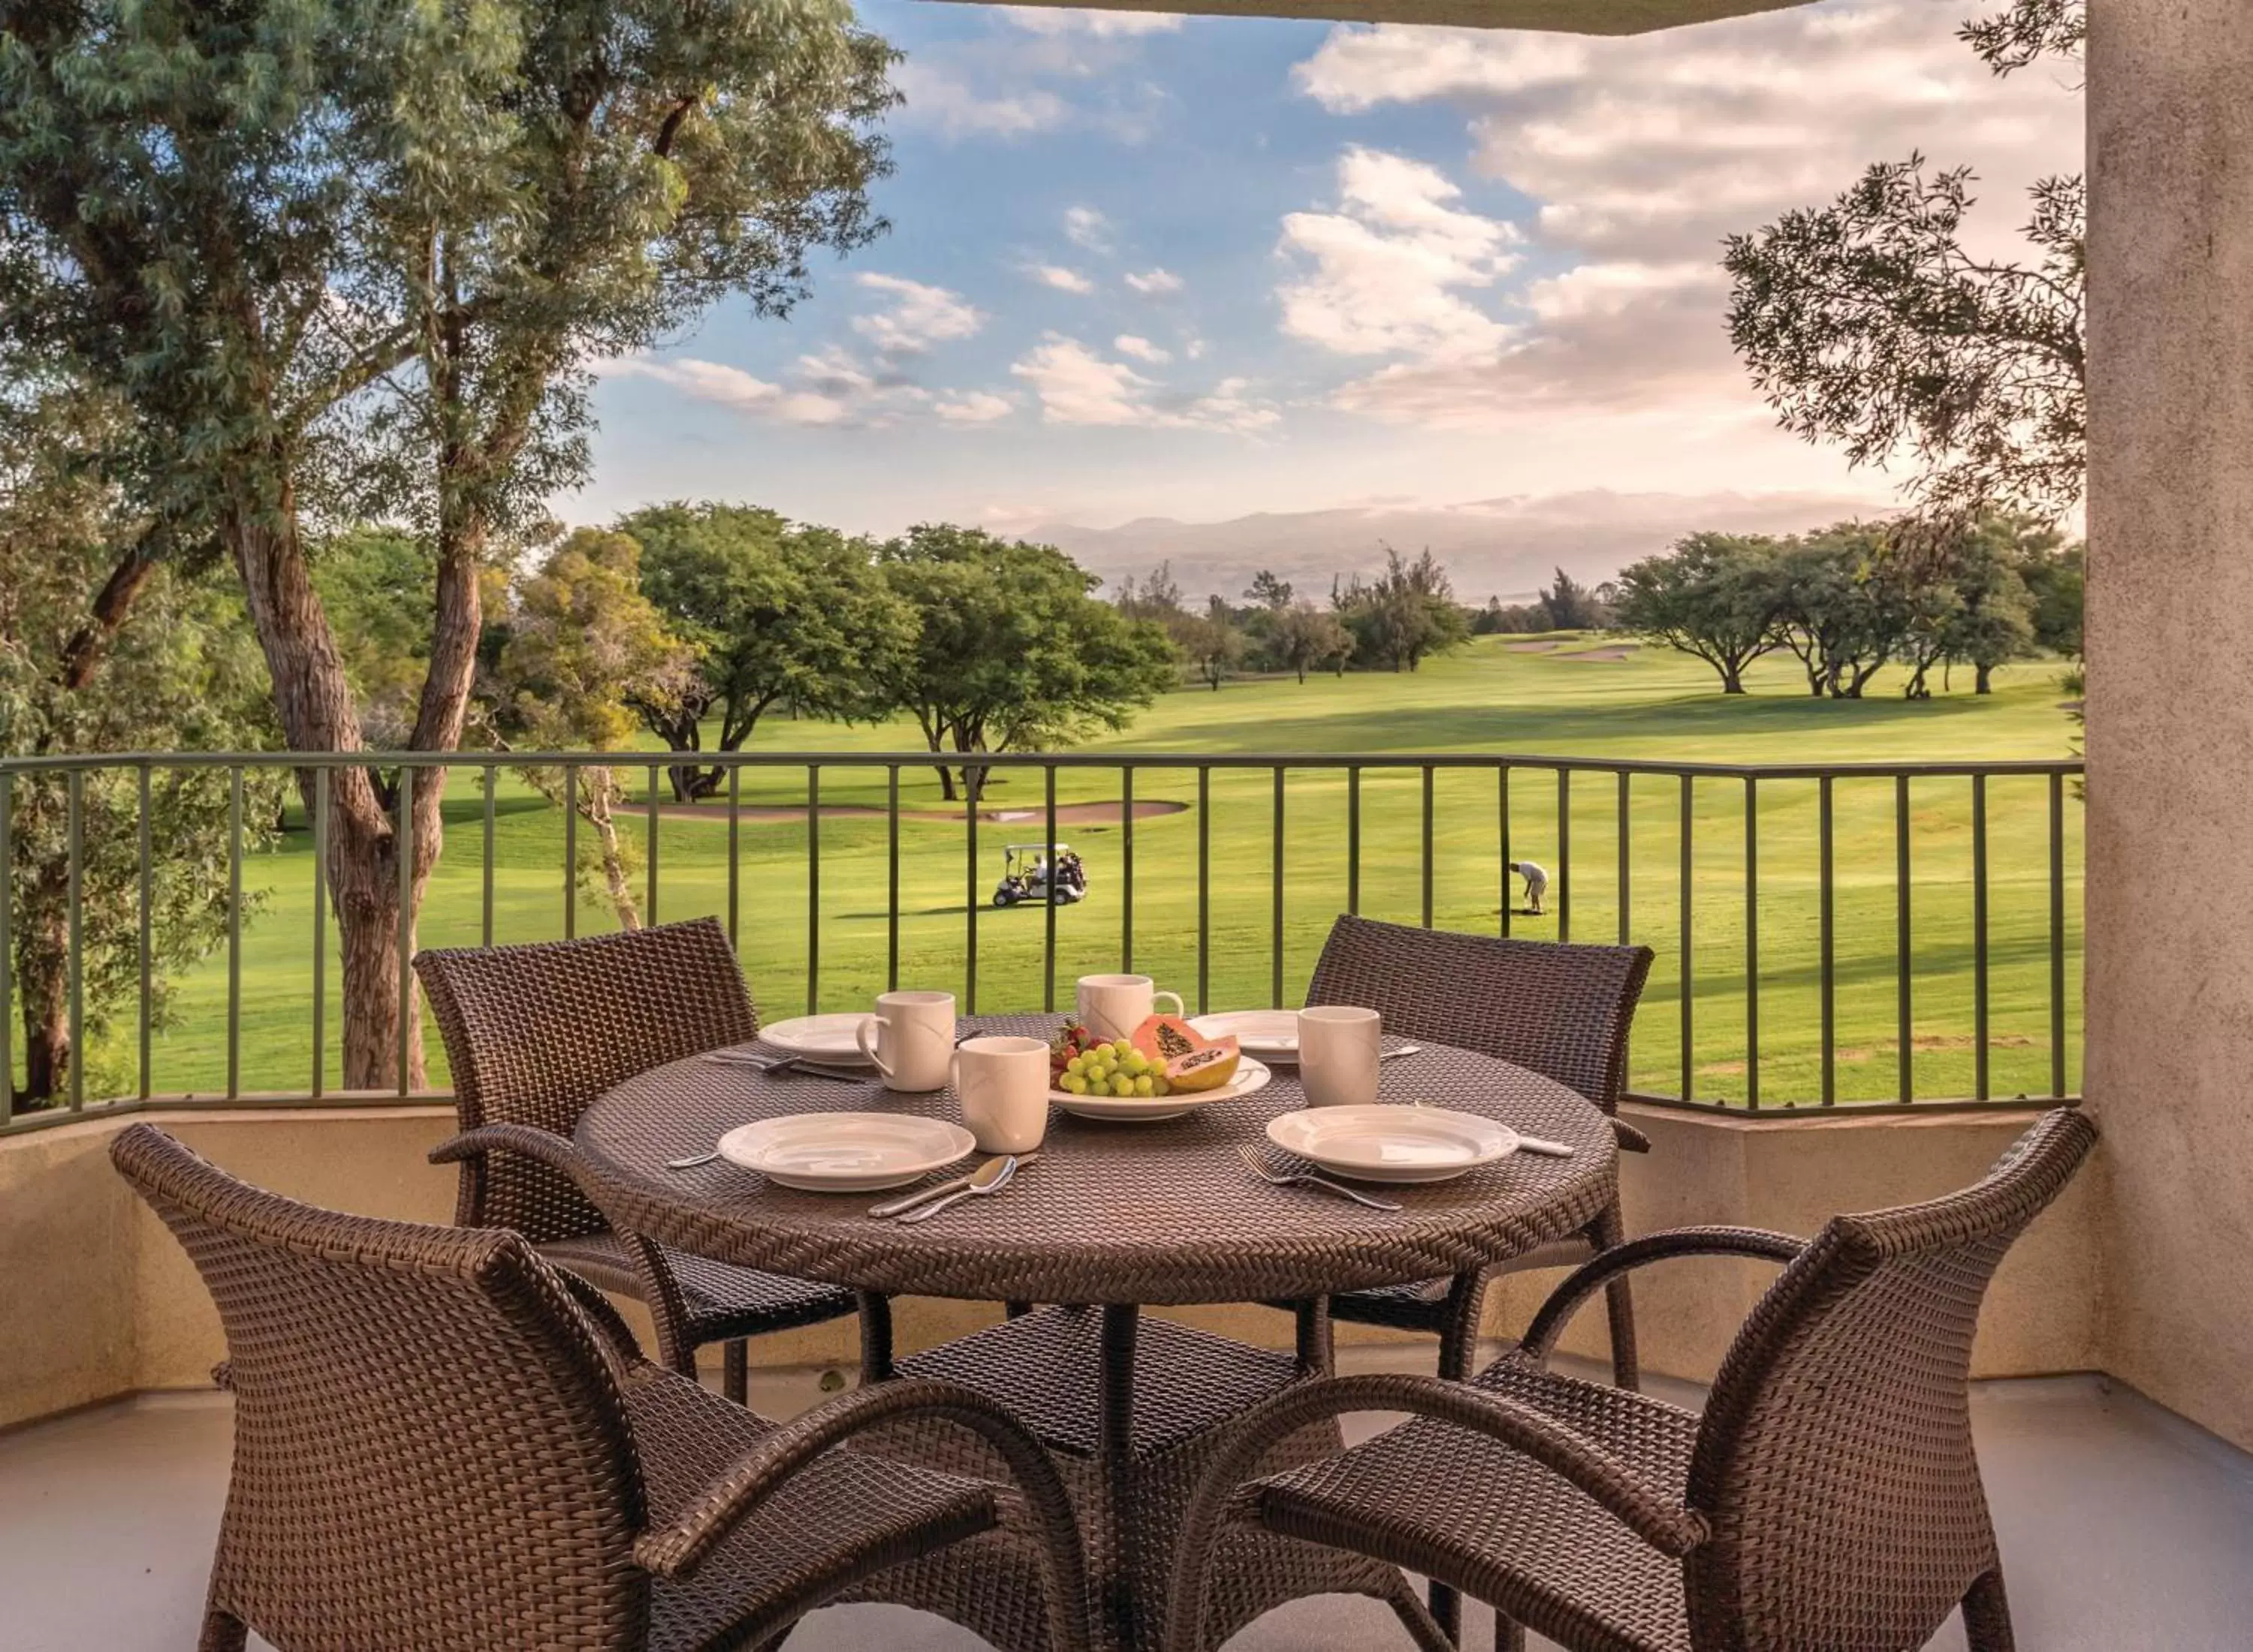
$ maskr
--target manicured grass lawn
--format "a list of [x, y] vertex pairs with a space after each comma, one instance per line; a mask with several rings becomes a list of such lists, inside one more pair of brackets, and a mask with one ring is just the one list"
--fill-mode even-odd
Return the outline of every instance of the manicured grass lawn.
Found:
[[[1593, 664], [1510, 650], [1491, 638], [1413, 673], [1186, 689], [1089, 750], [1174, 754], [1500, 752], [1687, 762], [1953, 761], [2066, 756], [2072, 735], [2053, 663], [2005, 670], [1995, 695], [1905, 703], [1890, 673], [1863, 702], [1814, 702], [1798, 692], [1796, 664], [1765, 661], [1747, 698], [1722, 697], [1702, 665], [1660, 652]], [[882, 819], [824, 818], [818, 825], [819, 908], [809, 897], [808, 827], [803, 818], [739, 828], [739, 950], [764, 1015], [859, 1007], [886, 984], [888, 840]], [[1046, 987], [1044, 909], [987, 907], [1005, 841], [1038, 839], [1040, 822], [980, 826], [974, 873], [959, 823], [905, 820], [900, 831], [900, 979], [966, 994], [965, 896], [975, 889], [980, 1009], [1040, 1008]], [[1837, 1086], [1840, 1099], [1886, 1099], [1898, 1093], [1894, 796], [1890, 781], [1838, 781], [1835, 792]], [[1758, 791], [1759, 1091], [1764, 1106], [1820, 1096], [1817, 795], [1813, 781], [1768, 781]], [[1922, 1097], [1968, 1096], [1974, 1086], [1971, 784], [1934, 778], [1911, 787], [1913, 1084]], [[1134, 825], [1132, 937], [1125, 934], [1124, 833], [1117, 825], [1059, 830], [1088, 861], [1090, 899], [1056, 913], [1057, 1001], [1081, 972], [1116, 968], [1131, 938], [1133, 964], [1197, 999], [1199, 815], [1195, 808]], [[2050, 1091], [2047, 781], [2000, 779], [1988, 786], [1991, 1092]], [[1693, 1093], [1742, 1100], [1748, 1087], [1745, 786], [1709, 779], [1695, 785], [1692, 818]], [[310, 1076], [310, 838], [300, 823], [246, 872], [266, 899], [242, 938], [240, 1038], [243, 1089], [302, 1089]], [[1219, 770], [1210, 776], [1208, 1001], [1212, 1008], [1269, 1003], [1273, 992], [1273, 785], [1269, 773]], [[1604, 941], [1621, 936], [1619, 791], [1611, 776], [1578, 775], [1569, 793], [1569, 875], [1554, 776], [1525, 770], [1510, 781], [1511, 853], [1550, 867], [1550, 916], [1511, 919], [1515, 935], [1552, 938]], [[1635, 781], [1629, 799], [1627, 934], [1659, 954], [1637, 1025], [1632, 1075], [1639, 1088], [1678, 1092], [1682, 1081], [1679, 784], [1657, 776]], [[1285, 790], [1282, 999], [1295, 1001], [1349, 887], [1346, 775], [1294, 772]], [[1432, 916], [1440, 926], [1493, 932], [1500, 924], [1496, 776], [1440, 770], [1433, 781]], [[562, 816], [504, 771], [496, 798], [492, 932], [502, 942], [560, 935], [565, 899]], [[1415, 922], [1423, 904], [1421, 772], [1364, 773], [1359, 903], [1364, 915]], [[222, 953], [178, 982], [173, 1022], [156, 1043], [155, 1088], [211, 1091], [226, 1082], [227, 963]], [[457, 770], [448, 794], [449, 843], [420, 925], [422, 945], [474, 944], [481, 934], [480, 802], [475, 774]], [[721, 810], [709, 820], [665, 818], [659, 827], [659, 918], [728, 911], [728, 832]], [[908, 726], [849, 728], [779, 718], [761, 725], [760, 750], [910, 751], [919, 743]], [[2079, 1081], [2081, 804], [2065, 798], [2068, 1088]], [[824, 804], [882, 804], [884, 770], [849, 765], [821, 773]], [[129, 1028], [96, 1047], [88, 1094], [130, 1089]], [[804, 770], [747, 770], [745, 804], [803, 803]], [[1196, 802], [1195, 770], [1140, 770], [1136, 798]], [[1060, 801], [1117, 798], [1117, 770], [1063, 772]], [[1039, 808], [1039, 775], [1001, 774], [988, 806]], [[909, 767], [900, 776], [904, 808], [942, 809], [933, 772]], [[575, 924], [582, 935], [612, 926], [608, 907], [580, 890]], [[331, 962], [329, 1083], [336, 1083], [337, 970]]]

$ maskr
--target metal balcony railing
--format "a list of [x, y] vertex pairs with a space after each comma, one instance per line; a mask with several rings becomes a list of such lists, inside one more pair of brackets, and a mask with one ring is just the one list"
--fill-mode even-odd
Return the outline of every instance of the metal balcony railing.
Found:
[[[1539, 939], [1642, 941], [1659, 955], [1636, 1028], [1629, 1079], [1647, 1100], [1740, 1109], [1981, 1103], [2069, 1098], [2078, 1074], [2079, 762], [1743, 765], [1463, 754], [990, 754], [979, 809], [936, 798], [933, 754], [847, 751], [741, 753], [146, 754], [0, 760], [0, 866], [17, 866], [18, 812], [61, 810], [61, 929], [72, 1056], [64, 1092], [0, 1124], [10, 1130], [150, 1101], [308, 1100], [335, 1093], [335, 931], [324, 871], [331, 775], [346, 766], [378, 767], [410, 845], [415, 788], [451, 770], [446, 842], [415, 931], [429, 945], [547, 939], [619, 921], [584, 885], [580, 817], [516, 784], [520, 770], [608, 768], [645, 784], [621, 819], [640, 859], [635, 898], [644, 923], [708, 912], [722, 917], [766, 1013], [854, 1007], [900, 981], [952, 988], [966, 1010], [1056, 1009], [1083, 971], [1142, 967], [1204, 1008], [1293, 1004], [1336, 912]], [[221, 771], [230, 814], [223, 933], [212, 956], [172, 973], [169, 1023], [153, 958], [153, 873], [171, 846], [151, 840], [148, 799], [160, 777]], [[1092, 897], [1078, 906], [990, 904], [1002, 842], [1066, 835], [1090, 861]], [[0, 914], [0, 1068], [19, 1086], [28, 875], [20, 865]], [[245, 834], [246, 780], [302, 775], [271, 846]], [[690, 806], [669, 802], [664, 777], [675, 763], [722, 770], [720, 795]], [[1517, 912], [1508, 867], [1523, 857], [1550, 868], [1550, 912]], [[95, 898], [132, 918], [89, 971], [87, 907]], [[89, 797], [138, 826], [131, 845], [88, 840]], [[429, 1038], [434, 1088], [443, 1065]]]

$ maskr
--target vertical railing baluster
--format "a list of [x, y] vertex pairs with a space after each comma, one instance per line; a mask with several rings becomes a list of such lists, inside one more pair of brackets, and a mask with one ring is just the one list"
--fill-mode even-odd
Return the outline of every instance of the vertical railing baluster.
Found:
[[978, 846], [978, 807], [976, 799], [970, 795], [970, 769], [964, 768], [962, 793], [965, 805], [966, 869], [965, 970], [966, 978], [962, 1013], [974, 1015], [977, 1012], [978, 928], [980, 904]]
[[1056, 1003], [1057, 925], [1059, 865], [1057, 857], [1057, 769], [1052, 760], [1042, 763], [1044, 784], [1044, 855], [1048, 866], [1044, 904], [1043, 979], [1043, 1012], [1053, 1013]]
[[1283, 960], [1285, 898], [1285, 770], [1279, 764], [1273, 769], [1273, 833], [1272, 872], [1271, 1007], [1280, 1008], [1283, 1004]]
[[[83, 776], [73, 768], [66, 777], [66, 889], [67, 1007], [69, 1048], [69, 1106], [73, 1112], [82, 1110], [84, 1100], [85, 1040], [83, 1007]], [[230, 1041], [233, 1038], [233, 1006], [230, 1001]]]
[[1905, 1104], [1914, 1099], [1913, 1005], [1911, 976], [1912, 953], [1910, 811], [1910, 777], [1901, 773], [1895, 781], [1896, 877], [1897, 1024], [1900, 1100]]
[[1759, 1085], [1760, 1037], [1759, 1033], [1760, 982], [1759, 970], [1758, 831], [1757, 782], [1752, 775], [1745, 776], [1745, 826], [1746, 927], [1745, 956], [1747, 1004], [1747, 1109], [1756, 1111], [1760, 1105]]
[[1361, 857], [1361, 794], [1362, 770], [1357, 765], [1348, 768], [1348, 889], [1347, 909], [1350, 914], [1358, 916], [1360, 906]]
[[1686, 1103], [1692, 1099], [1694, 1058], [1693, 1021], [1694, 979], [1693, 930], [1693, 777], [1685, 772], [1679, 779], [1679, 911], [1681, 1077], [1680, 1098]]
[[1210, 919], [1210, 766], [1201, 764], [1197, 770], [1197, 1004], [1200, 1015], [1209, 1011]]
[[1427, 763], [1422, 770], [1421, 812], [1421, 925], [1427, 930], [1434, 925], [1434, 802], [1435, 769]]
[[887, 991], [898, 991], [900, 974], [900, 766], [896, 763], [888, 767], [888, 805]]
[[1560, 766], [1557, 770], [1557, 812], [1558, 867], [1557, 883], [1558, 941], [1569, 942], [1571, 931], [1570, 770]]
[[1498, 764], [1498, 836], [1501, 872], [1500, 934], [1504, 938], [1510, 937], [1512, 925], [1512, 874], [1510, 800], [1510, 765]]
[[1972, 777], [1972, 851], [1973, 865], [1975, 1100], [1987, 1100], [1990, 1093], [1990, 1024], [1988, 859], [1986, 775], [1976, 772]]
[[645, 924], [655, 926], [659, 921], [659, 822], [661, 773], [659, 766], [652, 764], [647, 769], [645, 802], [645, 893], [644, 919]]
[[11, 1116], [13, 1105], [14, 984], [13, 980], [12, 910], [15, 879], [12, 855], [13, 774], [0, 768], [0, 1124], [5, 1124]]
[[1623, 946], [1631, 944], [1631, 773], [1624, 769], [1617, 776], [1617, 943]]
[[396, 946], [398, 956], [396, 1066], [398, 1093], [403, 1097], [411, 1091], [410, 1042], [414, 1029], [415, 1011], [412, 961], [414, 927], [413, 896], [415, 845], [414, 806], [415, 789], [414, 770], [402, 763], [399, 770], [397, 844], [398, 902]]
[[227, 903], [226, 1093], [230, 1100], [240, 1095], [240, 1040], [241, 957], [241, 883], [244, 777], [241, 764], [229, 765], [228, 898]]
[[[1133, 972], [1134, 929], [1133, 910], [1134, 860], [1134, 770], [1131, 763], [1121, 766], [1121, 949], [1120, 970], [1123, 972]], [[1052, 821], [1050, 835], [1054, 835]]]
[[483, 765], [481, 873], [481, 946], [491, 949], [494, 940], [494, 880], [496, 767], [489, 761]]
[[1835, 1105], [1837, 1098], [1835, 993], [1835, 818], [1833, 778], [1826, 773], [1818, 780], [1818, 863], [1820, 1041], [1822, 1105]]
[[806, 772], [807, 886], [807, 925], [806, 1014], [819, 1014], [820, 919], [820, 770], [818, 765], [808, 765]]
[[143, 763], [136, 768], [137, 830], [136, 845], [137, 993], [136, 997], [136, 1096], [144, 1101], [152, 1091], [153, 927], [153, 879], [152, 778], [150, 764]]
[[2053, 1098], [2062, 1098], [2068, 1091], [2067, 1062], [2065, 979], [2064, 775], [2052, 772], [2048, 786], [2049, 914], [2049, 998], [2051, 1050], [2051, 1086]]
[[329, 830], [331, 771], [326, 766], [313, 769], [314, 927], [313, 947], [312, 1080], [310, 1094], [317, 1100], [325, 1093], [326, 965], [328, 904], [326, 861]]
[[565, 819], [564, 822], [563, 938], [575, 938], [577, 860], [576, 842], [578, 814], [579, 778], [577, 765], [565, 764], [564, 770]]
[[[740, 867], [741, 788], [742, 766], [739, 763], [728, 765], [728, 829], [726, 843], [727, 868], [727, 928], [730, 947], [740, 956]], [[893, 770], [896, 786], [896, 770]]]

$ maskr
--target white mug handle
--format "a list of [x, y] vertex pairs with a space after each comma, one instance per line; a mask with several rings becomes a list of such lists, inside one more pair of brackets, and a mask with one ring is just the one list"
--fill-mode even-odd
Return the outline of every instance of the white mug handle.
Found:
[[960, 1067], [961, 1056], [958, 1051], [950, 1057], [949, 1069], [949, 1085], [959, 1099], [961, 1094]]
[[872, 1041], [872, 1035], [881, 1019], [872, 1014], [864, 1017], [856, 1025], [855, 1033], [856, 1042], [863, 1056], [886, 1078], [894, 1077], [896, 1070], [885, 1063], [878, 1054]]
[[1170, 1000], [1173, 1007], [1172, 1014], [1177, 1016], [1185, 1014], [1185, 1004], [1181, 996], [1175, 992], [1161, 990], [1153, 993], [1154, 1010], [1160, 1000]]

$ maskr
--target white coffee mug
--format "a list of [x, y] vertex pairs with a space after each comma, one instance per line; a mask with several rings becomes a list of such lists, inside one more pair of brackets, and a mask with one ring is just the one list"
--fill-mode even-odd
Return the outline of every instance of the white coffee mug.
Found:
[[862, 1019], [856, 1028], [856, 1040], [864, 1056], [877, 1068], [889, 1089], [899, 1091], [931, 1091], [943, 1088], [948, 1081], [951, 1057], [955, 1041], [955, 998], [945, 992], [896, 991], [878, 995], [875, 1013]]
[[1078, 1019], [1103, 1042], [1128, 1037], [1155, 1011], [1159, 999], [1170, 1001], [1172, 1014], [1183, 1014], [1183, 1000], [1175, 993], [1156, 991], [1152, 978], [1145, 975], [1121, 973], [1086, 975], [1078, 979], [1077, 1001]]
[[1313, 1007], [1298, 1012], [1301, 1084], [1309, 1106], [1372, 1105], [1378, 1098], [1382, 1025], [1381, 1013], [1374, 1009], [1343, 1007]]
[[1025, 1153], [1039, 1147], [1044, 1136], [1050, 1106], [1050, 1045], [1037, 1038], [1008, 1035], [983, 1035], [966, 1039], [952, 1056], [952, 1079], [965, 1123], [981, 1150], [989, 1153]]

